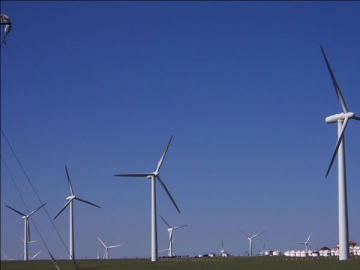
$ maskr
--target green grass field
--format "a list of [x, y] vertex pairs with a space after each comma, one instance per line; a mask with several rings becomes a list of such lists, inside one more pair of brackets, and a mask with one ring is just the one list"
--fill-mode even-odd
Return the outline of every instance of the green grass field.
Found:
[[[210, 270], [214, 269], [229, 270], [252, 270], [256, 269], [277, 270], [360, 270], [360, 260], [355, 255], [348, 261], [340, 261], [336, 258], [305, 258], [305, 259], [280, 256], [281, 257], [242, 257], [222, 258], [218, 257], [214, 258], [202, 258], [162, 259], [154, 263], [147, 259], [93, 260], [78, 260], [77, 264], [80, 270], [90, 270], [94, 269], [111, 270], [119, 269], [124, 270], [149, 270], [156, 269], [160, 270], [164, 269], [179, 270]], [[55, 269], [51, 261], [1, 261], [1, 270], [43, 270]], [[60, 260], [57, 263], [61, 270], [72, 270], [76, 269], [72, 261]]]

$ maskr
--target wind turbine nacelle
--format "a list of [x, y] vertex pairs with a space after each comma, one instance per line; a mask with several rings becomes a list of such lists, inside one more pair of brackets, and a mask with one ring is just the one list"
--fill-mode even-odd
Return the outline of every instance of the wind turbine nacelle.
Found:
[[353, 112], [349, 112], [347, 113], [343, 113], [337, 114], [330, 116], [326, 117], [325, 119], [326, 123], [334, 123], [339, 121], [340, 120], [344, 120], [346, 118], [350, 118], [354, 116], [354, 113]]

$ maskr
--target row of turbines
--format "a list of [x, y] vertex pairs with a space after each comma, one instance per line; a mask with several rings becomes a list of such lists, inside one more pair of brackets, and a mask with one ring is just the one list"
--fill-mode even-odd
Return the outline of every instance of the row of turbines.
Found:
[[[164, 183], [159, 176], [159, 172], [173, 137], [173, 134], [169, 140], [156, 168], [155, 172], [147, 173], [123, 174], [115, 175], [115, 176], [138, 177], [145, 177], [151, 179], [152, 183], [151, 188], [151, 199], [152, 203], [151, 212], [151, 260], [154, 261], [158, 260], [157, 237], [156, 201], [156, 192], [155, 181], [157, 180], [164, 189], [179, 213], [181, 212]], [[69, 259], [74, 261], [75, 257], [74, 221], [73, 202], [76, 200], [98, 208], [102, 208], [101, 207], [91, 202], [78, 197], [74, 193], [67, 166], [65, 165], [68, 186], [71, 195], [65, 198], [67, 202], [65, 204], [53, 219], [55, 220], [68, 206], [69, 208]], [[43, 207], [47, 203], [45, 203], [27, 215], [7, 205], [6, 206], [23, 217], [24, 221], [24, 260], [28, 260], [28, 245], [30, 242], [29, 217], [34, 214]], [[184, 225], [177, 227], [172, 227], [161, 217], [168, 227], [169, 235], [169, 245], [168, 249], [170, 257], [173, 253], [172, 249], [173, 237], [172, 235], [173, 231], [174, 230], [188, 225]], [[105, 248], [105, 258], [108, 259], [108, 249], [116, 246], [106, 246], [102, 240], [98, 238]]]
[[[343, 112], [325, 118], [327, 123], [338, 123], [338, 138], [326, 174], [327, 177], [331, 169], [336, 156], [338, 157], [338, 175], [339, 231], [339, 245], [340, 249], [339, 260], [348, 260], [350, 256], [348, 238], [349, 240], [348, 220], [347, 197], [346, 177], [345, 154], [345, 130], [350, 119], [355, 120], [360, 120], [360, 116], [355, 115], [355, 113], [349, 111], [324, 51], [323, 47], [320, 45], [321, 50], [334, 86], [336, 94], [342, 108]], [[151, 180], [151, 261], [158, 261], [157, 229], [156, 198], [156, 180], [162, 187], [168, 196], [178, 212], [181, 213], [169, 191], [160, 177], [159, 173], [173, 137], [172, 134], [166, 146], [154, 172], [144, 173], [118, 174], [113, 175], [117, 177], [143, 177]], [[76, 200], [100, 208], [100, 206], [75, 196], [73, 190], [67, 168], [65, 166], [68, 183], [71, 195], [66, 198], [67, 202], [64, 206], [54, 218], [55, 220], [69, 205], [70, 217], [70, 244], [69, 251], [70, 259], [75, 259], [74, 240], [73, 201]], [[21, 215], [25, 219], [24, 240], [24, 259], [28, 257], [27, 246], [30, 239], [28, 235], [28, 218], [46, 204], [43, 204], [29, 214], [26, 215], [8, 206], [12, 210]], [[172, 246], [173, 238], [172, 234], [173, 230], [184, 226], [176, 227], [172, 227], [161, 217], [168, 227], [169, 235], [169, 255], [172, 256]], [[264, 232], [250, 236], [241, 231], [249, 240], [250, 245], [249, 250], [251, 256], [252, 254], [252, 239]]]

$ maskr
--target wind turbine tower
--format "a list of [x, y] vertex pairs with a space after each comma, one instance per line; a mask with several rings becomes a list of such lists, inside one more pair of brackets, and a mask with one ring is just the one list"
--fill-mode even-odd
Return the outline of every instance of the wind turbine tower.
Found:
[[29, 222], [28, 220], [31, 215], [32, 215], [45, 205], [47, 203], [44, 203], [39, 207], [27, 215], [26, 215], [15, 209], [7, 205], [6, 206], [10, 209], [22, 216], [22, 217], [24, 220], [24, 240], [23, 238], [24, 246], [24, 253], [23, 260], [27, 261], [28, 259], [28, 244], [31, 243], [30, 240], [30, 233]]
[[169, 233], [169, 244], [168, 253], [168, 257], [170, 257], [174, 256], [173, 249], [173, 231], [180, 228], [187, 226], [188, 225], [184, 225], [173, 227], [170, 226], [161, 215], [159, 215], [160, 217], [164, 222], [167, 225], [168, 229], [167, 229]]
[[155, 172], [145, 173], [121, 174], [114, 175], [114, 176], [127, 177], [145, 177], [151, 180], [151, 261], [156, 262], [158, 259], [158, 253], [157, 236], [156, 201], [156, 179], [165, 191], [179, 213], [180, 211], [170, 193], [161, 179], [159, 175], [159, 172], [167, 152], [173, 137], [172, 134], [159, 161]]
[[69, 235], [70, 233], [69, 239], [70, 237], [70, 248], [69, 252], [70, 252], [69, 256], [70, 260], [71, 260], [75, 259], [74, 238], [74, 231], [73, 210], [73, 201], [76, 200], [80, 201], [85, 203], [96, 207], [101, 208], [101, 207], [88, 201], [79, 198], [75, 196], [73, 190], [68, 171], [66, 165], [65, 167], [68, 184], [70, 192], [71, 195], [66, 198], [67, 201], [65, 205], [53, 219], [54, 220], [64, 211], [67, 206], [69, 206], [70, 218], [69, 217], [70, 222]]
[[349, 249], [349, 237], [348, 218], [347, 195], [346, 173], [345, 152], [345, 137], [344, 135], [346, 127], [350, 119], [356, 120], [360, 120], [360, 116], [356, 116], [354, 112], [349, 112], [344, 99], [323, 49], [321, 45], [320, 47], [329, 72], [339, 101], [343, 111], [342, 113], [337, 114], [326, 117], [325, 121], [328, 123], [338, 123], [338, 139], [325, 177], [327, 177], [332, 167], [336, 154], [338, 157], [338, 196], [339, 204], [338, 208], [339, 216], [338, 214], [339, 222], [339, 260], [347, 260], [350, 258]]
[[260, 235], [266, 231], [264, 231], [259, 233], [252, 236], [247, 235], [246, 233], [239, 229], [248, 239], [249, 241], [249, 256], [252, 256], [252, 239]]

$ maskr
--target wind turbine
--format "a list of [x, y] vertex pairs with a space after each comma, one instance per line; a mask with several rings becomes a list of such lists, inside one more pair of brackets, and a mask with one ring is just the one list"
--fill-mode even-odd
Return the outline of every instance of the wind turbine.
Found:
[[305, 250], [307, 251], [310, 245], [309, 246], [309, 241], [312, 234], [312, 231], [309, 236], [310, 237], [308, 237], [306, 242], [299, 242], [299, 244], [305, 244]]
[[77, 200], [96, 207], [101, 208], [101, 207], [88, 201], [79, 198], [75, 196], [73, 190], [70, 179], [68, 171], [66, 166], [65, 166], [68, 184], [70, 191], [71, 195], [66, 198], [67, 201], [63, 208], [60, 211], [53, 219], [54, 220], [63, 212], [68, 205], [69, 205], [70, 215], [70, 230], [69, 228], [70, 234], [70, 260], [75, 259], [74, 239], [74, 230], [73, 211], [73, 200]]
[[28, 245], [30, 241], [30, 230], [28, 218], [32, 215], [45, 205], [47, 203], [44, 203], [39, 207], [27, 215], [26, 215], [15, 209], [7, 205], [6, 206], [10, 209], [22, 216], [22, 217], [24, 220], [24, 240], [23, 238], [24, 246], [24, 253], [23, 260], [27, 261], [28, 259]]
[[261, 256], [264, 256], [265, 252], [265, 243], [264, 243], [262, 251], [260, 253]]
[[337, 154], [338, 157], [338, 197], [339, 225], [339, 260], [347, 260], [350, 258], [349, 249], [349, 238], [348, 219], [347, 196], [346, 174], [345, 151], [345, 136], [344, 138], [345, 129], [348, 123], [349, 119], [360, 120], [360, 116], [356, 116], [354, 112], [349, 112], [344, 99], [323, 49], [321, 45], [320, 46], [324, 58], [333, 83], [337, 97], [344, 112], [326, 117], [325, 121], [328, 123], [333, 123], [337, 122], [338, 126], [338, 138], [326, 175], [327, 178]]
[[222, 255], [225, 251], [223, 241], [224, 240], [221, 240], [222, 248], [220, 251]]
[[174, 256], [173, 251], [173, 240], [174, 240], [172, 235], [174, 230], [187, 226], [188, 225], [184, 225], [173, 227], [170, 226], [161, 215], [159, 215], [162, 220], [163, 220], [166, 225], [167, 225], [168, 229], [167, 229], [169, 233], [169, 244], [168, 253], [168, 257], [170, 257]]
[[151, 180], [151, 261], [158, 261], [157, 236], [157, 229], [156, 208], [156, 179], [161, 186], [162, 186], [179, 213], [180, 211], [170, 193], [161, 179], [159, 175], [159, 172], [166, 154], [171, 142], [173, 135], [171, 135], [170, 139], [159, 161], [155, 172], [145, 173], [121, 174], [114, 175], [114, 176], [127, 177], [145, 177]]
[[246, 233], [239, 229], [248, 239], [249, 241], [249, 256], [252, 256], [252, 239], [260, 235], [266, 231], [263, 231], [259, 233], [252, 236], [247, 235]]
[[109, 249], [121, 246], [121, 245], [106, 246], [104, 242], [98, 237], [97, 237], [98, 239], [102, 244], [105, 248], [105, 252], [104, 255], [105, 259], [108, 259], [109, 257], [109, 251], [108, 251]]

